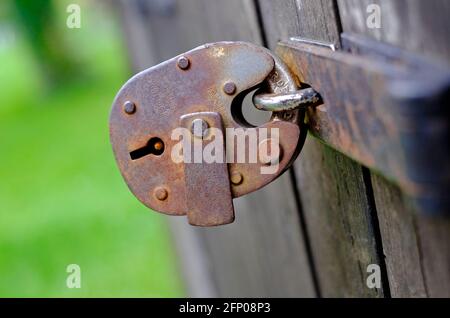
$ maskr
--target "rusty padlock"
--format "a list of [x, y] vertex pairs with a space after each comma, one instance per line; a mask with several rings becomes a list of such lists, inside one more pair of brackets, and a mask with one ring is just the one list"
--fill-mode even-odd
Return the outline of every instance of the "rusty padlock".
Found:
[[[201, 46], [146, 70], [134, 76], [121, 88], [114, 101], [110, 117], [110, 136], [113, 149], [119, 168], [129, 188], [142, 203], [153, 210], [170, 215], [187, 215], [190, 225], [212, 226], [234, 222], [234, 212], [232, 199], [254, 191], [271, 182], [286, 170], [297, 156], [303, 143], [306, 131], [302, 126], [304, 111], [289, 104], [273, 113], [270, 121], [258, 127], [252, 127], [244, 119], [242, 113], [242, 101], [245, 96], [256, 88], [269, 93], [285, 93], [297, 91], [297, 85], [284, 64], [267, 49], [246, 42], [220, 42]], [[261, 158], [256, 162], [237, 162], [239, 144], [232, 145], [233, 154], [229, 161], [226, 153], [223, 162], [194, 162], [174, 160], [173, 153], [180, 141], [173, 138], [173, 131], [184, 127], [189, 133], [189, 142], [200, 144], [202, 150], [218, 138], [224, 141], [223, 151], [228, 150], [229, 141], [224, 130], [230, 128], [243, 133], [246, 147], [251, 147], [250, 135], [252, 131], [261, 132], [264, 127], [268, 132], [257, 144], [267, 146], [274, 130], [278, 133], [279, 147], [276, 155], [277, 171], [270, 174], [261, 174], [261, 167], [272, 165], [272, 158]], [[213, 128], [221, 134], [208, 139], [208, 134]], [[264, 104], [264, 96], [260, 94], [259, 105]], [[188, 152], [184, 149], [181, 153], [184, 160]]]

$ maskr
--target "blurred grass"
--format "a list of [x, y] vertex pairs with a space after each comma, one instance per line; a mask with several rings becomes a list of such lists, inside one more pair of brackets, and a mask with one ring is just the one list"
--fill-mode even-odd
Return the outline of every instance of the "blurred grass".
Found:
[[[116, 167], [109, 142], [108, 129], [109, 109], [115, 94], [128, 76], [125, 53], [121, 42], [122, 38], [120, 30], [102, 10], [88, 10], [104, 16], [83, 17], [82, 30], [65, 29], [65, 37], [71, 39], [79, 57], [85, 61], [84, 75], [59, 84], [56, 90], [48, 90], [41, 82], [37, 65], [26, 43], [17, 35], [14, 42], [0, 48], [0, 87], [0, 155], [0, 297], [63, 297], [148, 296], [167, 297], [184, 295], [167, 227], [162, 216], [151, 212], [139, 203], [129, 192]], [[70, 289], [66, 288], [66, 266], [73, 263], [80, 265], [82, 289]]]

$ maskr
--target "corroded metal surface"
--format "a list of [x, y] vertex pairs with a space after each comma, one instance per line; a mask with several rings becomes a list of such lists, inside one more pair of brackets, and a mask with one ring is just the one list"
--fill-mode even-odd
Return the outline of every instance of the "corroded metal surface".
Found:
[[[192, 225], [203, 226], [213, 226], [227, 224], [234, 221], [234, 211], [227, 164], [225, 158], [225, 147], [222, 147], [223, 154], [218, 162], [188, 163], [183, 163], [184, 171], [188, 222]], [[211, 128], [217, 128], [223, 131], [222, 123], [220, 114], [211, 112], [200, 112], [181, 116], [180, 121], [180, 126], [189, 129], [194, 121], [202, 120]], [[223, 138], [222, 133], [218, 136], [210, 136], [206, 133], [199, 136], [192, 134], [191, 139], [196, 138], [201, 145], [198, 150], [203, 151], [207, 145], [218, 138]], [[190, 140], [193, 144], [196, 140]]]
[[283, 60], [299, 78], [301, 82], [307, 83], [321, 94], [323, 104], [315, 108], [309, 108], [307, 112], [308, 129], [317, 137], [329, 145], [364, 165], [380, 173], [397, 183], [407, 195], [411, 197], [420, 211], [431, 214], [450, 214], [448, 191], [450, 183], [449, 150], [447, 145], [450, 131], [448, 118], [449, 102], [450, 73], [447, 67], [437, 67], [419, 58], [405, 55], [400, 51], [378, 43], [374, 46], [365, 41], [358, 41], [344, 35], [345, 45], [357, 53], [367, 53], [371, 54], [354, 55], [344, 52], [336, 52], [326, 48], [305, 42], [293, 41], [280, 44], [277, 52]]
[[306, 108], [315, 106], [319, 104], [320, 100], [318, 93], [311, 88], [307, 88], [296, 91], [288, 93], [280, 94], [275, 93], [255, 94], [253, 97], [253, 102], [256, 108], [267, 111], [280, 112], [278, 111], [294, 110], [300, 108], [306, 109]]
[[[179, 118], [187, 114], [203, 112], [214, 112], [220, 115], [223, 128], [242, 128], [244, 132], [251, 129], [242, 118], [242, 101], [246, 94], [263, 83], [270, 92], [285, 92], [298, 89], [286, 68], [280, 63], [274, 63], [274, 58], [270, 52], [259, 46], [241, 42], [220, 42], [202, 46], [144, 71], [131, 78], [120, 90], [113, 104], [110, 119], [110, 137], [116, 159], [120, 170], [130, 189], [138, 199], [151, 209], [171, 215], [184, 215], [189, 213], [188, 194], [187, 188], [184, 163], [176, 163], [171, 158], [171, 153], [178, 140], [172, 140], [171, 132], [180, 125]], [[261, 174], [260, 168], [266, 164], [260, 162], [252, 163], [233, 162], [228, 164], [228, 170], [236, 181], [239, 174], [240, 180], [231, 184], [231, 197], [237, 197], [256, 190], [278, 177], [295, 159], [304, 140], [305, 132], [300, 130], [298, 123], [302, 121], [304, 112], [293, 111], [285, 117], [282, 112], [275, 115], [265, 124], [259, 128], [278, 128], [283, 155], [280, 159], [278, 172], [271, 174]], [[196, 184], [196, 191], [207, 193], [209, 189]], [[244, 140], [248, 146], [248, 137]], [[128, 110], [124, 112], [124, 104]], [[229, 183], [228, 179], [223, 182]]]

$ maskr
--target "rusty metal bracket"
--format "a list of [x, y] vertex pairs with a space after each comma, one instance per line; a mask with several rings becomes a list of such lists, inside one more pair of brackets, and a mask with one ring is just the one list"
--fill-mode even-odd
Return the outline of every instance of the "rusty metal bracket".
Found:
[[343, 34], [343, 51], [338, 51], [304, 40], [294, 39], [278, 44], [277, 53], [302, 83], [307, 83], [320, 94], [324, 104], [307, 110], [307, 122], [309, 130], [313, 135], [340, 152], [381, 174], [399, 185], [403, 192], [412, 199], [419, 212], [430, 214], [444, 214], [449, 215], [450, 155], [448, 144], [449, 130], [450, 69], [445, 65], [437, 65], [421, 57], [415, 56], [396, 48], [356, 36]]

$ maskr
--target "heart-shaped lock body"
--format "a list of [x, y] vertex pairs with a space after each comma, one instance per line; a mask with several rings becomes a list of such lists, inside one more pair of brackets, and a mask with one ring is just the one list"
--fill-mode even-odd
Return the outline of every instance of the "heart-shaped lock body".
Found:
[[[299, 124], [303, 121], [303, 110], [274, 113], [268, 122], [258, 127], [250, 127], [242, 117], [242, 99], [251, 91], [260, 86], [267, 91], [276, 93], [296, 90], [297, 86], [284, 66], [268, 49], [244, 42], [219, 42], [202, 46], [146, 70], [134, 76], [121, 88], [114, 101], [110, 117], [110, 136], [113, 149], [120, 171], [133, 194], [148, 207], [156, 211], [172, 215], [188, 215], [189, 224], [205, 226], [218, 225], [232, 222], [234, 218], [232, 199], [254, 191], [271, 182], [287, 169], [298, 154], [304, 140], [305, 132]], [[196, 141], [203, 153], [209, 146], [217, 153], [221, 148], [225, 155], [213, 162], [199, 162], [187, 160], [186, 147], [181, 152], [182, 162], [177, 155], [182, 138], [174, 138], [180, 130], [189, 132], [183, 139], [194, 145]], [[249, 154], [242, 163], [242, 151], [252, 151], [258, 152], [257, 161], [251, 159]], [[272, 148], [267, 156], [261, 155], [260, 147]], [[277, 169], [269, 173], [263, 173], [264, 168], [268, 169], [275, 164]], [[275, 139], [278, 143], [275, 150], [272, 143]], [[256, 133], [256, 142], [252, 139]]]

